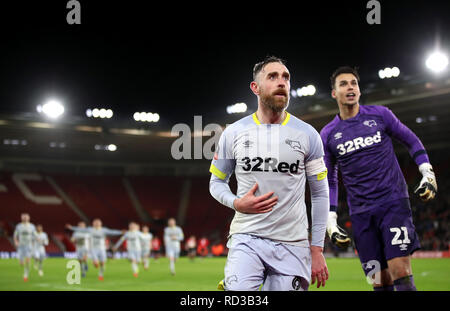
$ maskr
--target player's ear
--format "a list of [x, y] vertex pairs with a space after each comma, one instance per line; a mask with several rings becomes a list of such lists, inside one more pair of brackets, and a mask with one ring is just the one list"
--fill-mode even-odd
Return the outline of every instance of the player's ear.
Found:
[[259, 95], [259, 87], [256, 81], [252, 81], [250, 84], [250, 88], [255, 95]]
[[336, 96], [336, 90], [333, 88], [331, 92], [332, 99], [333, 97], [335, 100]]

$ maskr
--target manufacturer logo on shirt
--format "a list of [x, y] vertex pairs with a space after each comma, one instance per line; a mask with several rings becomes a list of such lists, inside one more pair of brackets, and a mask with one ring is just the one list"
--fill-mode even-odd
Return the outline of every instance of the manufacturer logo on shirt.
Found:
[[342, 133], [340, 132], [336, 133], [334, 136], [335, 140], [341, 139], [342, 137]]
[[347, 153], [349, 153], [359, 149], [362, 148], [376, 144], [381, 142], [381, 135], [379, 130], [375, 135], [366, 137], [358, 137], [352, 140], [346, 141], [346, 142], [342, 144], [338, 144], [336, 148], [339, 150], [339, 155], [344, 155]]
[[249, 140], [246, 140], [243, 144], [244, 147], [247, 148], [251, 147], [253, 144], [253, 142]]
[[376, 124], [375, 120], [366, 120], [362, 123], [365, 125], [369, 127], [377, 126], [377, 122]]

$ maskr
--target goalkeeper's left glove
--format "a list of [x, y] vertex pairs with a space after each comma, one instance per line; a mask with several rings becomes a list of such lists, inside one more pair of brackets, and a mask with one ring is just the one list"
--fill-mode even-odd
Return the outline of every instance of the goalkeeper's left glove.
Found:
[[351, 241], [351, 240], [346, 231], [339, 226], [337, 224], [337, 213], [333, 211], [330, 211], [329, 214], [327, 225], [327, 232], [330, 239], [333, 244], [342, 249], [347, 249]]
[[419, 185], [416, 189], [414, 193], [418, 193], [422, 201], [426, 202], [433, 199], [437, 192], [437, 184], [435, 175], [432, 168], [431, 164], [427, 163], [423, 163], [419, 166], [419, 170], [423, 176]]

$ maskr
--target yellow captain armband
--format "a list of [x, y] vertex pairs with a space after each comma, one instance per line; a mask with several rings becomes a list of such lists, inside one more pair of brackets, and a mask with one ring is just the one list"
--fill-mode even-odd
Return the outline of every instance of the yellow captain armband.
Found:
[[318, 181], [322, 180], [327, 177], [327, 169], [324, 169], [326, 170], [318, 174], [317, 175], [317, 179]]
[[222, 180], [224, 180], [226, 178], [227, 174], [222, 172], [213, 164], [212, 163], [209, 171], [217, 177]]

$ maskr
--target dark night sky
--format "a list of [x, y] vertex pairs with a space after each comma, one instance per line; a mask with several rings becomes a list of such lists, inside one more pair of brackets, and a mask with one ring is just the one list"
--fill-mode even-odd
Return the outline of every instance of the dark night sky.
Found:
[[298, 1], [295, 5], [279, 2], [246, 4], [221, 1], [212, 5], [166, 2], [160, 8], [148, 1], [103, 2], [80, 0], [82, 21], [80, 26], [66, 25], [66, 1], [34, 1], [26, 4], [1, 7], [1, 56], [0, 113], [35, 111], [35, 106], [51, 95], [64, 99], [69, 113], [83, 115], [86, 108], [103, 107], [112, 108], [118, 116], [129, 117], [136, 111], [158, 112], [162, 119], [179, 122], [194, 115], [224, 113], [227, 105], [242, 101], [248, 103], [252, 111], [256, 106], [256, 99], [248, 88], [254, 63], [271, 54], [285, 58], [292, 75], [291, 85], [296, 88], [311, 83], [321, 91], [329, 91], [328, 81], [331, 73], [336, 67], [345, 64], [359, 66], [363, 82], [377, 79], [377, 71], [387, 66], [398, 66], [404, 75], [424, 71], [424, 56], [434, 47], [436, 30], [440, 33], [442, 47], [450, 51], [450, 11], [444, 1], [381, 1], [381, 25], [367, 25], [366, 20], [366, 1], [316, 1], [307, 6]]

